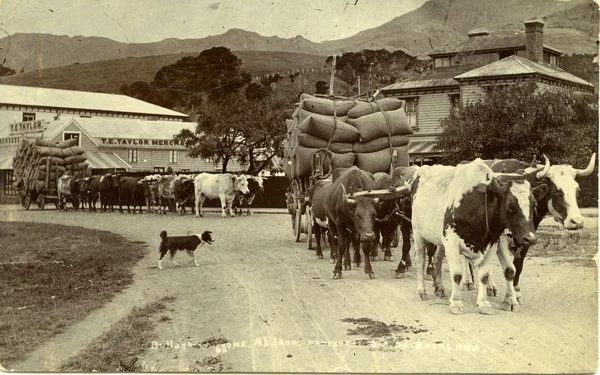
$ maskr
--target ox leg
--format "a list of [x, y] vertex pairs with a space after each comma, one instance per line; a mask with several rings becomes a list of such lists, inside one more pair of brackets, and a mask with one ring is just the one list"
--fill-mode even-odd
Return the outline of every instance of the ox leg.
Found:
[[314, 233], [316, 241], [316, 257], [319, 259], [323, 259], [323, 255], [321, 245], [321, 226], [315, 221], [317, 220], [313, 220], [312, 226], [313, 224]]
[[339, 239], [337, 233], [337, 228], [333, 225], [329, 225], [330, 239], [331, 237], [330, 244], [330, 258], [332, 263], [335, 263], [337, 259], [337, 251], [339, 243]]
[[472, 268], [468, 260], [465, 256], [461, 256], [461, 263], [463, 271], [463, 278], [461, 284], [462, 289], [465, 290], [472, 290], [474, 285], [474, 281], [473, 274], [477, 272], [473, 272]]
[[391, 249], [392, 245], [392, 241], [394, 240], [394, 236], [397, 232], [398, 226], [396, 225], [390, 225], [389, 231], [386, 231], [386, 232], [383, 237], [384, 242], [383, 243], [383, 249], [385, 250], [384, 255], [384, 261], [392, 261], [392, 253]]
[[523, 269], [523, 265], [524, 261], [528, 248], [523, 248], [518, 256], [514, 257], [513, 263], [515, 267], [515, 276], [513, 282], [515, 293], [516, 298], [520, 305], [522, 303], [522, 296], [519, 283], [521, 274]]
[[463, 305], [460, 288], [460, 284], [463, 276], [463, 272], [461, 262], [461, 256], [459, 250], [463, 244], [456, 234], [450, 232], [444, 238], [444, 247], [450, 272], [450, 275], [452, 279], [452, 291], [450, 297], [450, 305], [449, 309], [452, 314], [461, 314], [462, 312]]
[[354, 259], [354, 263], [358, 266], [356, 267], [360, 267], [361, 260], [360, 247], [360, 241], [357, 239], [355, 239], [355, 241], [353, 243]]
[[333, 273], [333, 279], [342, 279], [342, 259], [349, 242], [346, 234], [344, 228], [340, 228], [338, 227], [336, 231], [339, 235], [338, 234], [337, 247], [337, 251], [335, 265]]
[[195, 193], [195, 216], [198, 217], [203, 217], [202, 209], [203, 201], [203, 195], [201, 192], [197, 191]]
[[507, 286], [506, 293], [502, 306], [503, 310], [508, 311], [518, 311], [519, 303], [516, 294], [513, 282], [516, 274], [516, 270], [512, 260], [512, 255], [509, 250], [506, 236], [501, 236], [498, 245], [497, 255], [502, 267]]
[[417, 296], [422, 300], [426, 300], [426, 292], [424, 280], [425, 268], [425, 258], [426, 254], [425, 249], [425, 241], [422, 237], [415, 233], [414, 238], [415, 253], [416, 259], [417, 281]]
[[491, 259], [497, 252], [498, 243], [487, 246], [483, 259], [477, 268], [476, 276], [478, 281], [478, 287], [477, 306], [479, 314], [490, 315], [495, 313], [492, 306], [488, 300], [487, 289], [489, 281], [489, 276], [491, 272]]
[[398, 265], [396, 270], [396, 274], [405, 273], [412, 265], [410, 254], [410, 247], [411, 249], [410, 241], [411, 225], [403, 221], [400, 224], [400, 231], [402, 235], [402, 257]]
[[[446, 295], [445, 288], [443, 284], [442, 277], [442, 263], [445, 256], [445, 250], [443, 246], [436, 246], [428, 243], [427, 246], [428, 258], [433, 261], [431, 275], [433, 280], [434, 294], [438, 297], [445, 297]], [[429, 263], [428, 266], [429, 269]]]
[[372, 269], [370, 258], [370, 252], [377, 247], [377, 243], [373, 240], [369, 241], [367, 241], [361, 242], [361, 247], [362, 247], [365, 259], [365, 264], [364, 271], [368, 278], [372, 279], [376, 279], [374, 273]]
[[[493, 277], [493, 272], [490, 272], [488, 283], [487, 291], [487, 295], [496, 297], [498, 293], [498, 290], [496, 285], [494, 275]], [[502, 267], [503, 269], [504, 271], [504, 267]]]
[[226, 196], [224, 193], [220, 193], [219, 196], [221, 204], [222, 212], [222, 217], [227, 217], [228, 204]]
[[[355, 252], [357, 251], [355, 246], [357, 246], [356, 241], [356, 240], [353, 236], [353, 235], [349, 230], [347, 233], [348, 237], [350, 240], [348, 241], [344, 251], [343, 256], [344, 270], [351, 270], [351, 265], [350, 246], [354, 247], [353, 248], [354, 253]], [[359, 251], [360, 251], [360, 244], [358, 244]]]

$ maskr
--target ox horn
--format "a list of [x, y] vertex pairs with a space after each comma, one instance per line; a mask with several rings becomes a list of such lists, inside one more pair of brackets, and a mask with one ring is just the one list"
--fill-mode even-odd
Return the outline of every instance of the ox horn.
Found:
[[593, 171], [595, 167], [596, 155], [596, 153], [593, 153], [589, 163], [588, 166], [584, 169], [579, 169], [573, 168], [576, 174], [576, 176], [589, 176]]
[[545, 177], [550, 167], [550, 162], [547, 156], [545, 154], [543, 155], [545, 162], [545, 164], [543, 170], [537, 173], [536, 176], [537, 179], [541, 179]]
[[354, 205], [356, 202], [356, 200], [350, 197], [353, 194], [347, 194], [346, 191], [345, 186], [342, 184], [340, 184], [342, 189], [342, 195], [347, 203], [350, 204]]

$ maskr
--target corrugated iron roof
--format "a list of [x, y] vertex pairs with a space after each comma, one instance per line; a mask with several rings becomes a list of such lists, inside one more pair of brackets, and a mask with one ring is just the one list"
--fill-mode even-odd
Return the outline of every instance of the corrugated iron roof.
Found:
[[443, 87], [452, 86], [459, 86], [458, 82], [452, 78], [446, 78], [442, 79], [431, 79], [411, 81], [401, 82], [392, 84], [381, 89], [381, 91], [403, 90], [423, 88]]
[[103, 169], [124, 168], [128, 170], [133, 168], [113, 152], [98, 152], [86, 151], [85, 154], [88, 163], [91, 168], [96, 169]]
[[508, 57], [481, 67], [459, 75], [454, 78], [458, 81], [466, 79], [471, 79], [489, 77], [496, 77], [520, 75], [537, 74], [556, 79], [588, 87], [593, 87], [592, 84], [578, 77], [559, 68], [534, 62], [526, 58], [513, 55]]
[[[525, 33], [521, 32], [514, 32], [512, 33], [499, 33], [486, 36], [479, 36], [470, 38], [458, 46], [451, 50], [439, 50], [429, 54], [430, 57], [434, 57], [446, 55], [452, 55], [470, 52], [475, 53], [495, 50], [516, 49], [525, 49], [526, 43]], [[562, 52], [544, 43], [542, 48], [557, 54], [562, 54]]]
[[0, 103], [18, 105], [37, 107], [44, 107], [78, 109], [83, 110], [118, 112], [179, 117], [188, 117], [188, 115], [124, 95], [80, 91], [46, 88], [9, 85], [0, 85]]

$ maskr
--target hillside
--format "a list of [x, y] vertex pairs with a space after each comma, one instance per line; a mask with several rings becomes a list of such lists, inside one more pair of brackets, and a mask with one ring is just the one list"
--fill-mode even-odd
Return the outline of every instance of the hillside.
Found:
[[[151, 82], [158, 70], [164, 66], [172, 64], [184, 57], [196, 54], [176, 54], [156, 56], [129, 58], [72, 65], [13, 75], [0, 78], [0, 84], [47, 87], [76, 90], [113, 93], [119, 93], [119, 88], [124, 84], [130, 84], [136, 81]], [[324, 66], [325, 56], [321, 56], [284, 52], [244, 51], [233, 51], [243, 62], [241, 69], [253, 75], [260, 75], [272, 72], [311, 68], [320, 68]]]
[[547, 23], [544, 30], [546, 42], [567, 54], [580, 53], [592, 54], [597, 52], [596, 41], [598, 37], [598, 6], [591, 0], [572, 0], [567, 2], [555, 0], [430, 0], [417, 9], [378, 27], [362, 31], [351, 37], [322, 43], [315, 43], [300, 36], [289, 38], [269, 37], [238, 29], [231, 29], [223, 34], [194, 39], [179, 39], [171, 38], [152, 43], [127, 44], [100, 37], [74, 37], [43, 34], [16, 34], [9, 37], [0, 38], [0, 62], [6, 58], [4, 65], [16, 70], [28, 72], [62, 66], [107, 60], [153, 56], [193, 54], [215, 46], [225, 46], [234, 51], [274, 51], [303, 53], [313, 55], [325, 55], [367, 49], [387, 49], [391, 51], [400, 49], [412, 55], [426, 56], [431, 50], [451, 48], [467, 39], [467, 33], [472, 28], [483, 27], [492, 32], [497, 29], [523, 31], [523, 20], [534, 17], [544, 17]]
[[567, 2], [548, 0], [505, 0], [500, 2], [493, 0], [430, 0], [419, 8], [376, 28], [363, 31], [349, 38], [323, 43], [332, 49], [355, 50], [366, 48], [374, 48], [378, 45], [386, 46], [390, 49], [403, 49], [413, 55], [425, 55], [433, 50], [441, 49], [446, 50], [468, 39], [468, 31], [474, 28], [484, 28], [490, 31], [502, 29], [524, 32], [523, 20], [535, 17], [544, 17], [546, 24], [544, 30], [545, 42], [567, 54], [578, 53], [597, 53], [596, 41], [598, 33], [598, 7], [590, 0], [574, 0]]

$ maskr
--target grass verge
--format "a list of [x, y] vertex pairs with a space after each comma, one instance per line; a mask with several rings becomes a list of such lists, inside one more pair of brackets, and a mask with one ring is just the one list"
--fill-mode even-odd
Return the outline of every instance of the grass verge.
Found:
[[133, 281], [132, 267], [145, 255], [145, 245], [127, 240], [121, 236], [108, 232], [51, 224], [2, 222], [0, 228], [0, 295], [2, 302], [0, 309], [0, 364], [9, 368], [37, 346], [63, 331], [69, 326], [83, 319], [88, 313], [109, 301], [115, 294]]
[[154, 328], [159, 320], [158, 315], [162, 313], [167, 309], [166, 302], [171, 302], [176, 298], [169, 296], [148, 304], [141, 308], [133, 308], [130, 314], [116, 323], [104, 334], [96, 339], [78, 355], [71, 358], [61, 367], [60, 371], [97, 372], [138, 372], [143, 371], [142, 366], [137, 362], [140, 356], [149, 348], [151, 340], [155, 335]]

